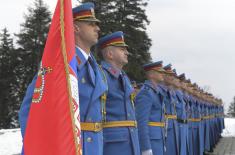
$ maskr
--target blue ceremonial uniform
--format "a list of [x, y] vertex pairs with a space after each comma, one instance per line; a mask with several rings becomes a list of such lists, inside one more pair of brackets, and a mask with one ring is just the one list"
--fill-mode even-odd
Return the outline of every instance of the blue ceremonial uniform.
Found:
[[[81, 52], [78, 48], [76, 48], [76, 52], [81, 61], [78, 65], [78, 79], [80, 106], [80, 116], [81, 122], [102, 122], [101, 103], [101, 97], [107, 90], [107, 85], [104, 78], [103, 77], [98, 65], [92, 55], [91, 56], [93, 60], [93, 65], [89, 63], [85, 59]], [[103, 135], [102, 131], [98, 132], [86, 131], [82, 131], [82, 133], [83, 155], [94, 155], [92, 154], [101, 155], [103, 154]]]
[[[107, 100], [105, 108], [106, 110], [106, 114], [104, 120], [104, 124], [108, 124], [113, 122], [122, 121], [136, 121], [135, 115], [134, 104], [132, 98], [132, 93], [134, 93], [134, 90], [126, 74], [122, 71], [114, 67], [110, 64], [102, 60], [101, 64], [104, 73], [107, 80], [108, 85]], [[138, 135], [138, 131], [136, 127], [127, 126], [123, 127], [119, 126], [113, 127], [104, 127], [103, 131], [104, 135], [104, 155], [140, 155], [139, 142]]]
[[204, 142], [204, 150], [206, 151], [210, 151], [210, 121], [208, 117], [209, 117], [209, 112], [208, 107], [209, 109], [209, 103], [205, 103], [204, 108], [204, 117], [205, 119], [203, 120], [205, 125], [204, 136], [205, 137]]
[[201, 149], [204, 153], [205, 149], [205, 145], [206, 131], [206, 120], [204, 118], [206, 115], [205, 106], [205, 102], [202, 101], [200, 105], [201, 111], [201, 119], [202, 117], [201, 124], [201, 128], [202, 135], [201, 138], [202, 136], [201, 141], [200, 147], [201, 145]]
[[177, 118], [178, 122], [179, 136], [179, 149], [180, 155], [187, 155], [189, 150], [188, 149], [188, 128], [187, 119], [186, 108], [186, 104], [184, 99], [184, 95], [182, 91], [180, 90], [176, 90], [176, 94], [178, 101], [176, 104]]
[[225, 129], [224, 118], [224, 108], [221, 104], [220, 109], [220, 114], [221, 118], [222, 130]]
[[199, 115], [200, 113], [199, 117], [201, 120], [199, 123], [199, 137], [200, 151], [200, 155], [203, 155], [204, 149], [204, 123], [202, 119], [203, 117], [203, 108], [202, 110], [203, 107], [202, 102], [200, 99], [198, 103]]
[[[194, 121], [192, 122], [193, 136], [193, 150], [195, 155], [200, 155], [200, 121]], [[192, 105], [193, 119], [200, 119], [200, 110], [198, 104], [198, 100], [194, 98], [194, 101]]]
[[215, 116], [216, 130], [216, 143], [218, 143], [220, 137], [222, 132], [221, 129], [220, 119], [218, 113], [219, 115], [219, 110], [218, 105], [214, 105]]
[[[168, 120], [166, 117], [166, 121], [167, 127], [166, 125], [167, 130], [166, 137], [166, 155], [177, 155], [179, 154], [178, 139], [178, 129], [177, 120], [175, 119], [169, 118]], [[176, 115], [176, 109], [175, 105], [176, 101], [174, 97], [172, 96], [175, 96], [174, 91], [168, 88], [164, 98], [164, 101], [166, 112], [165, 114], [168, 115]], [[165, 90], [164, 86], [161, 85], [161, 89], [162, 88]]]
[[[177, 100], [175, 91], [170, 87], [166, 87], [161, 85], [161, 88], [166, 91], [164, 98], [165, 110], [166, 128], [167, 128], [166, 133], [166, 154], [169, 155], [177, 155], [180, 153], [179, 150], [179, 139], [178, 135], [179, 131], [178, 132], [177, 115], [176, 108]], [[169, 64], [162, 68], [165, 70], [166, 75], [173, 76], [175, 77], [177, 72], [170, 67], [173, 65]]]
[[223, 106], [219, 105], [221, 106], [218, 106], [218, 114], [219, 122], [220, 126], [219, 124], [220, 128], [220, 135], [222, 133], [224, 128], [225, 128], [224, 125], [224, 117], [223, 119], [224, 115]]
[[214, 116], [210, 118], [210, 149], [213, 149], [216, 144], [216, 141], [215, 136], [216, 138], [215, 131], [215, 123], [214, 118], [215, 120], [214, 115], [213, 105], [214, 104], [210, 103], [209, 108], [209, 115], [212, 116]]
[[[95, 60], [91, 54], [91, 58], [93, 59], [93, 66], [90, 65], [81, 52], [77, 47], [76, 49], [76, 53], [80, 60], [79, 64], [77, 64], [78, 74], [79, 99], [80, 107], [80, 116], [81, 122], [102, 122], [101, 105], [101, 97], [107, 90], [107, 86], [104, 80], [97, 64]], [[83, 155], [103, 155], [103, 132], [82, 131], [81, 133], [82, 139], [82, 143]], [[33, 92], [36, 80], [35, 77], [32, 82], [29, 86], [25, 97], [22, 103], [19, 114], [22, 135], [24, 138], [25, 128], [26, 128], [28, 115], [32, 99]]]
[[137, 95], [135, 100], [136, 108], [136, 113], [138, 124], [139, 135], [141, 152], [152, 149], [153, 155], [164, 155], [164, 126], [152, 126], [148, 123], [153, 122], [164, 123], [164, 112], [163, 97], [163, 93], [161, 89], [154, 86], [151, 82], [147, 80], [142, 87]]
[[218, 115], [218, 109], [217, 105], [213, 105], [214, 116], [214, 120], [215, 130], [214, 128], [215, 132], [215, 142], [217, 145], [218, 140], [219, 142], [220, 133], [219, 118], [217, 117]]
[[[188, 132], [189, 148], [189, 155], [193, 155], [193, 122], [189, 121], [188, 122]], [[193, 118], [193, 108], [192, 110], [193, 99], [191, 95], [190, 95], [187, 97], [188, 101], [187, 110], [187, 114], [188, 120], [191, 118]]]

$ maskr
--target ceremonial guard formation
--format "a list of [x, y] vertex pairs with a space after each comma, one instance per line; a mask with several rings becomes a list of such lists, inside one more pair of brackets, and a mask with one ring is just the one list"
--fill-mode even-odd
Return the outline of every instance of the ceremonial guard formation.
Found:
[[211, 94], [203, 91], [196, 83], [192, 84], [190, 79], [186, 79], [185, 74], [177, 75], [176, 70], [171, 68], [171, 64], [162, 67], [162, 61], [151, 63], [143, 66], [146, 73], [147, 80], [140, 89], [135, 99], [136, 111], [140, 144], [142, 155], [157, 155], [161, 154], [166, 155], [203, 155], [203, 153], [212, 151], [221, 136], [222, 131], [224, 128], [224, 112], [222, 102], [222, 100], [216, 98]]
[[[224, 112], [222, 100], [216, 98], [211, 94], [204, 91], [195, 83], [192, 84], [190, 80], [186, 78], [184, 73], [177, 76], [176, 70], [169, 64], [163, 67], [163, 61], [161, 61], [145, 64], [143, 67], [146, 75], [146, 79], [143, 84], [137, 84], [133, 81], [133, 86], [123, 68], [128, 62], [128, 46], [125, 42], [123, 32], [119, 31], [106, 35], [98, 40], [98, 33], [100, 29], [98, 25], [100, 21], [95, 17], [94, 10], [94, 4], [89, 2], [79, 5], [73, 9], [74, 30], [76, 49], [76, 54], [79, 59], [77, 64], [79, 93], [80, 107], [82, 146], [83, 155], [202, 155], [206, 152], [212, 151], [219, 140], [224, 126]], [[28, 88], [19, 112], [20, 124], [23, 138], [24, 138], [30, 106], [32, 102], [35, 87], [36, 75]], [[90, 50], [93, 45], [96, 45], [98, 54], [102, 60], [99, 66]]]

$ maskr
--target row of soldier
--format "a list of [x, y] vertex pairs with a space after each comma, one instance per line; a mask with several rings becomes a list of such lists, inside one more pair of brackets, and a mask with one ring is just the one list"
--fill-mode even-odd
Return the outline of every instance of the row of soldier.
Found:
[[151, 154], [158, 155], [156, 154], [179, 155], [202, 155], [206, 152], [212, 151], [215, 145], [218, 141], [224, 128], [223, 111], [222, 101], [213, 97], [212, 94], [204, 92], [196, 84], [192, 84], [190, 80], [186, 80], [185, 74], [177, 75], [175, 70], [172, 69], [170, 64], [164, 67], [162, 65], [162, 61], [157, 62], [144, 65], [144, 69], [146, 73], [147, 79], [138, 92], [135, 101], [136, 114], [139, 133], [140, 149], [147, 152], [145, 154]]
[[[162, 62], [147, 64], [144, 67], [147, 79], [137, 94], [135, 92], [127, 75], [122, 69], [128, 62], [128, 46], [125, 42], [123, 33], [120, 31], [109, 34], [103, 37], [98, 40], [98, 33], [100, 29], [98, 25], [101, 22], [95, 16], [93, 3], [88, 2], [80, 5], [73, 9], [74, 28], [77, 62], [78, 80], [82, 144], [82, 154], [85, 155], [141, 155], [161, 154], [178, 155], [190, 154], [195, 155], [201, 154], [205, 150], [211, 150], [218, 140], [221, 132], [224, 126], [222, 116], [223, 111], [220, 100], [216, 100], [212, 95], [201, 92], [187, 80], [177, 76], [168, 65], [164, 70], [162, 67]], [[20, 109], [19, 115], [22, 137], [24, 138], [30, 107], [34, 93], [37, 76], [36, 75], [28, 87]], [[91, 52], [91, 48], [95, 44], [101, 57], [102, 61], [99, 66]], [[51, 154], [50, 149], [47, 154]], [[24, 154], [24, 148], [21, 153]]]

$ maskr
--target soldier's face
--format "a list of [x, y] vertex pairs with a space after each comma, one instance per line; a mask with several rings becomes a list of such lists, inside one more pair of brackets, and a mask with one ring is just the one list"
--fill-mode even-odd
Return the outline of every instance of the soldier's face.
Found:
[[123, 66], [127, 64], [128, 62], [128, 56], [129, 54], [126, 47], [114, 47], [113, 45], [112, 52], [112, 61], [114, 62], [119, 66]]
[[174, 82], [176, 87], [180, 87], [181, 86], [180, 82], [178, 78], [174, 78]]
[[173, 80], [174, 80], [172, 76], [168, 74], [165, 74], [164, 77], [164, 81], [169, 84], [172, 85], [173, 85]]
[[163, 74], [156, 71], [154, 73], [155, 81], [158, 82], [163, 82], [164, 81]]
[[76, 41], [78, 39], [81, 43], [89, 46], [92, 46], [96, 44], [98, 40], [98, 34], [100, 30], [100, 29], [96, 22], [82, 21], [75, 21], [74, 28]]
[[187, 84], [186, 83], [182, 81], [181, 83], [183, 88], [183, 89], [187, 90]]

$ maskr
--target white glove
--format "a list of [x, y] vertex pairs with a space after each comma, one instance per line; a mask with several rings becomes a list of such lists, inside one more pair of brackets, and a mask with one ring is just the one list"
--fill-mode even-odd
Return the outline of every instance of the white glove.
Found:
[[150, 150], [146, 150], [142, 152], [142, 155], [153, 155], [152, 150], [153, 149], [148, 149]]

